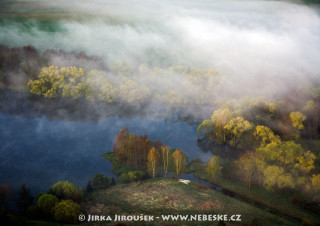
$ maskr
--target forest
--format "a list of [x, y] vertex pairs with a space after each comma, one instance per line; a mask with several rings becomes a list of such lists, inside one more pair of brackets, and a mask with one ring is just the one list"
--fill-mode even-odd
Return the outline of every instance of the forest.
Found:
[[[290, 106], [288, 101], [281, 101], [274, 103], [266, 102], [260, 99], [248, 104], [246, 109], [240, 109], [230, 105], [225, 105], [213, 112], [211, 118], [202, 122], [198, 128], [199, 135], [201, 139], [205, 139], [222, 144], [227, 144], [235, 148], [238, 153], [232, 164], [235, 169], [234, 175], [238, 175], [249, 187], [253, 184], [259, 186], [263, 186], [268, 190], [289, 190], [300, 191], [314, 201], [318, 200], [319, 184], [319, 142], [316, 138], [318, 135], [319, 98], [317, 101], [317, 88], [309, 88], [307, 92], [300, 91], [295, 93], [297, 95], [304, 95], [306, 101], [299, 106]], [[233, 166], [229, 165], [228, 168]]]

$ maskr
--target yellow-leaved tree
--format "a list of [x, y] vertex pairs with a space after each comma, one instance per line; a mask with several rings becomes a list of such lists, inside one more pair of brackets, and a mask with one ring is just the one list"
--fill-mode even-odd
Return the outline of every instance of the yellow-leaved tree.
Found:
[[228, 124], [232, 117], [232, 113], [228, 107], [224, 106], [217, 110], [213, 112], [213, 113], [210, 120], [206, 120], [202, 122], [199, 126], [197, 130], [199, 135], [204, 131], [204, 136], [221, 144], [224, 144], [226, 141], [226, 130], [225, 126]]
[[169, 163], [169, 159], [170, 147], [168, 146], [161, 146], [162, 156], [163, 168], [165, 176], [166, 177], [168, 170]]
[[279, 143], [281, 140], [279, 136], [274, 134], [272, 130], [269, 127], [261, 125], [257, 125], [255, 130], [254, 134], [258, 140], [260, 144], [260, 147], [263, 147], [270, 143]]
[[304, 127], [303, 123], [306, 119], [306, 117], [303, 113], [299, 112], [292, 112], [291, 111], [290, 116], [292, 123], [292, 125], [293, 127], [298, 129], [299, 130], [303, 129]]
[[239, 141], [239, 140], [243, 134], [249, 131], [253, 128], [253, 123], [251, 123], [243, 118], [244, 117], [235, 117], [237, 118], [232, 118], [228, 123], [228, 124], [224, 126], [224, 130], [227, 135], [229, 139], [229, 144], [234, 147], [236, 147]]
[[153, 179], [155, 176], [156, 170], [160, 155], [159, 154], [155, 148], [156, 147], [154, 147], [150, 149], [148, 153], [148, 168], [152, 173]]
[[248, 152], [243, 155], [240, 158], [236, 163], [238, 169], [238, 173], [242, 176], [244, 176], [249, 189], [251, 188], [252, 178], [253, 180], [254, 175], [256, 172], [257, 167], [256, 166], [256, 159], [254, 153]]
[[185, 167], [186, 163], [186, 157], [184, 153], [180, 150], [176, 149], [174, 153], [173, 154], [174, 162], [175, 164], [177, 177], [178, 177], [182, 169]]

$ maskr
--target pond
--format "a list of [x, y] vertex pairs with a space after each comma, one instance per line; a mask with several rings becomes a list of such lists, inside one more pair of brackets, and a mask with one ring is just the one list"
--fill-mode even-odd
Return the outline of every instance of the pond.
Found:
[[18, 188], [21, 183], [25, 183], [34, 193], [41, 191], [47, 191], [49, 187], [58, 181], [67, 180], [79, 186], [84, 187], [89, 179], [96, 173], [102, 173], [109, 176], [114, 176], [111, 171], [111, 164], [100, 155], [112, 149], [113, 142], [117, 134], [123, 127], [127, 127], [131, 133], [138, 134], [147, 134], [150, 139], [162, 141], [166, 145], [183, 150], [187, 155], [189, 160], [199, 157], [204, 160], [210, 158], [211, 154], [202, 152], [197, 145], [197, 136], [196, 125], [189, 124], [181, 121], [176, 122], [165, 119], [154, 118], [151, 116], [128, 118], [113, 116], [96, 120], [85, 120], [71, 121], [55, 119], [49, 119], [45, 115], [33, 117], [27, 117], [23, 114], [13, 115], [6, 112], [0, 112], [0, 153], [1, 157], [0, 164], [0, 183], [6, 183], [11, 184], [14, 188]]

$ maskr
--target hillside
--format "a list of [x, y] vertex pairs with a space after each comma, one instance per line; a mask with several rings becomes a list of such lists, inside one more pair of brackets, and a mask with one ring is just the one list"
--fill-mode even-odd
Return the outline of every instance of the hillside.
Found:
[[[114, 220], [114, 214], [121, 215], [131, 215], [146, 214], [155, 216], [155, 218], [164, 214], [182, 214], [186, 215], [205, 214], [226, 214], [229, 216], [236, 214], [241, 214], [241, 222], [232, 222], [232, 224], [245, 225], [255, 223], [259, 225], [263, 222], [263, 225], [294, 225], [295, 223], [282, 218], [245, 203], [222, 194], [202, 185], [192, 182], [187, 185], [177, 181], [176, 179], [155, 179], [141, 182], [136, 182], [128, 184], [119, 184], [107, 189], [95, 191], [89, 194], [82, 203], [82, 207], [86, 212], [86, 214], [111, 216]], [[170, 225], [174, 222], [166, 222], [159, 219], [155, 219], [154, 225], [165, 224]], [[214, 225], [218, 222], [200, 222], [204, 225]], [[181, 223], [187, 224], [192, 222], [184, 221], [176, 221], [175, 223], [181, 225]], [[110, 224], [115, 222], [109, 222]]]

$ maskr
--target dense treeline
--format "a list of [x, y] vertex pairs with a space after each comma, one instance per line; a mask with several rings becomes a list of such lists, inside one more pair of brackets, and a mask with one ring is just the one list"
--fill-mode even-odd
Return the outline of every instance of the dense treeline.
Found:
[[[51, 66], [42, 68], [38, 79], [32, 80], [28, 83], [31, 93], [51, 98], [54, 97], [62, 97], [85, 98], [91, 100], [97, 99], [111, 103], [114, 102], [121, 102], [138, 103], [152, 101], [164, 102], [180, 104], [194, 103], [195, 104], [204, 104], [212, 101], [211, 97], [219, 91], [219, 84], [222, 80], [214, 70], [191, 69], [183, 66], [171, 67], [167, 69], [151, 68], [146, 65], [141, 65], [137, 68], [125, 63], [111, 65], [108, 71], [102, 71], [94, 70], [88, 71], [82, 68], [76, 67], [63, 67]], [[161, 84], [170, 78], [178, 81], [177, 82]], [[201, 91], [201, 96], [193, 95]]]
[[209, 140], [220, 144], [229, 145], [239, 150], [242, 154], [236, 159], [232, 161], [225, 161], [225, 166], [221, 163], [220, 159], [210, 160], [208, 168], [208, 172], [213, 176], [221, 174], [221, 168], [235, 169], [229, 175], [233, 175], [233, 179], [242, 180], [247, 184], [249, 188], [253, 185], [262, 186], [271, 191], [284, 190], [299, 191], [305, 194], [314, 201], [319, 201], [320, 197], [320, 170], [319, 166], [320, 156], [320, 151], [319, 128], [318, 124], [320, 109], [320, 88], [315, 85], [309, 84], [299, 88], [293, 92], [289, 98], [273, 102], [267, 101], [262, 98], [249, 99], [249, 98], [227, 103], [214, 112], [210, 119], [204, 121], [199, 125], [198, 130], [199, 135], [202, 139]]
[[137, 135], [131, 134], [127, 128], [123, 128], [117, 136], [114, 143], [113, 148], [113, 153], [115, 154], [117, 162], [121, 164], [125, 164], [130, 166], [134, 170], [124, 173], [127, 175], [121, 175], [119, 179], [122, 177], [123, 180], [133, 181], [137, 178], [141, 178], [144, 176], [143, 171], [147, 171], [150, 176], [154, 177], [161, 172], [165, 177], [169, 171], [176, 172], [177, 177], [178, 175], [185, 170], [186, 165], [187, 161], [187, 157], [184, 152], [178, 149], [173, 149], [168, 146], [164, 146], [160, 141], [153, 142], [152, 140], [148, 139], [147, 135]]
[[8, 48], [4, 46], [0, 46], [0, 84], [7, 86], [24, 87], [28, 84], [31, 93], [51, 98], [56, 97], [62, 97], [85, 98], [91, 100], [101, 100], [107, 102], [119, 102], [136, 103], [147, 102], [151, 100], [175, 104], [210, 104], [218, 98], [212, 98], [219, 94], [225, 79], [215, 71], [210, 69], [204, 69], [190, 68], [186, 66], [174, 66], [167, 68], [150, 67], [144, 64], [136, 66], [122, 62], [106, 66], [102, 59], [96, 56], [88, 56], [83, 52], [78, 53], [52, 50], [48, 49], [41, 53], [31, 46], [27, 46], [16, 48]]
[[[22, 184], [16, 195], [13, 189], [10, 185], [0, 185], [0, 216], [4, 225], [17, 225], [26, 224], [23, 220], [22, 216], [33, 220], [48, 220], [63, 223], [70, 223], [74, 224], [78, 222], [78, 217], [83, 211], [79, 205], [84, 195], [83, 191], [73, 184], [67, 181], [59, 181], [51, 187], [47, 193], [39, 193], [34, 203], [34, 198], [31, 194], [29, 188]], [[11, 210], [12, 214], [8, 214], [9, 208], [9, 204], [14, 200], [16, 200], [16, 205], [19, 210], [19, 217], [15, 217], [16, 212]]]

